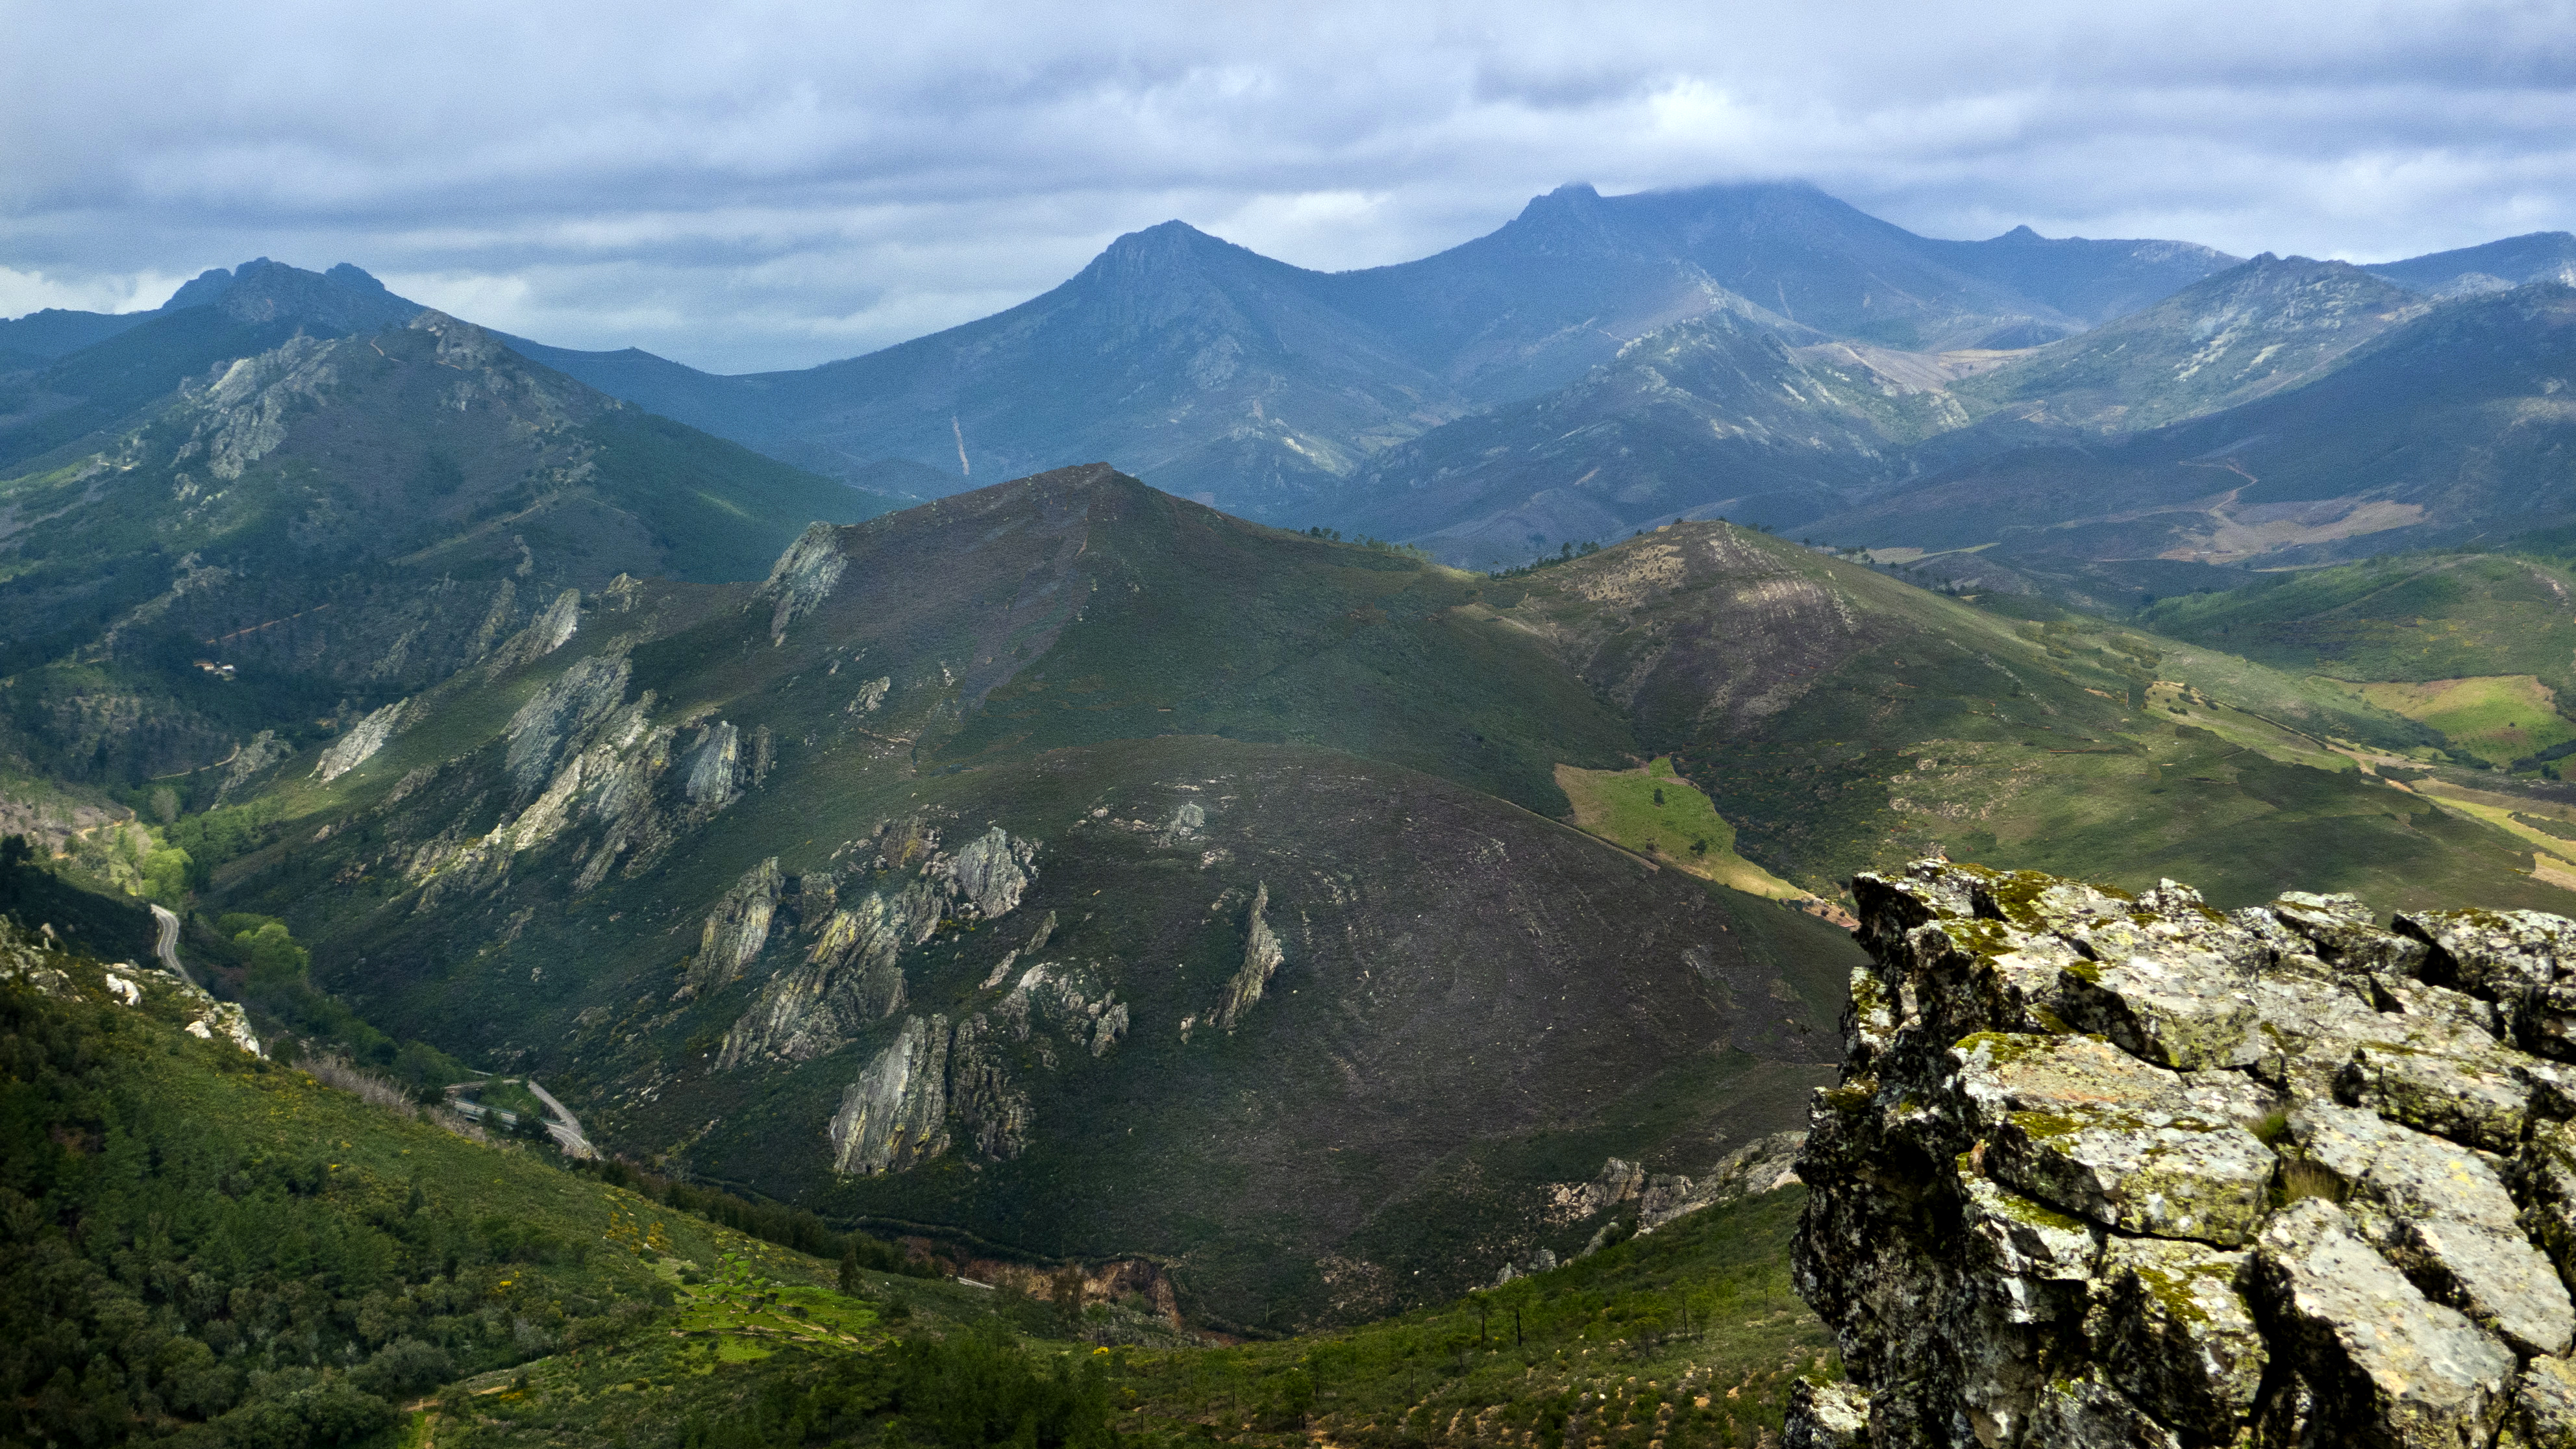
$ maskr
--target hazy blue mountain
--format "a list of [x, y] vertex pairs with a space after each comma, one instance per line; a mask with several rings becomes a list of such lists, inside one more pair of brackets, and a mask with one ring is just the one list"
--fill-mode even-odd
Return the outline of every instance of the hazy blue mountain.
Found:
[[2576, 288], [2546, 283], [2446, 302], [2383, 331], [2312, 381], [2219, 412], [2135, 434], [2008, 451], [1937, 473], [1814, 526], [1822, 537], [1859, 546], [1946, 549], [1991, 546], [1985, 559], [2008, 562], [2020, 554], [2067, 560], [2282, 565], [2319, 562], [2528, 531], [2576, 516], [2576, 482], [2565, 462], [2576, 442], [2576, 411], [2565, 382], [2576, 367]]
[[2564, 231], [2532, 233], [2469, 247], [2370, 266], [2366, 270], [2413, 290], [2443, 297], [2501, 290], [2534, 282], [2551, 281], [2576, 285], [2576, 236]]
[[[2233, 265], [2239, 259], [2214, 249], [2188, 242], [2043, 237], [2026, 225], [1984, 241], [1924, 240], [1924, 252], [1955, 270], [2008, 289], [2080, 323], [2097, 324], [2141, 310], [2182, 287]], [[2014, 346], [2021, 339], [1990, 334], [1983, 344], [1988, 347]]]
[[1575, 540], [1608, 540], [1685, 513], [1786, 528], [1839, 509], [1853, 496], [1903, 476], [1908, 446], [1969, 420], [1956, 402], [1938, 388], [1899, 387], [1840, 347], [1791, 348], [1776, 331], [1734, 313], [1719, 312], [1669, 326], [1622, 349], [1616, 358], [1567, 388], [1470, 415], [1387, 452], [1337, 500], [1349, 529], [1424, 545], [1444, 561], [1487, 568], [1515, 564]]
[[392, 295], [375, 278], [351, 264], [343, 264], [317, 276], [258, 257], [238, 270], [213, 268], [179, 287], [158, 309], [117, 314], [50, 308], [15, 319], [0, 319], [0, 370], [41, 364], [94, 345], [164, 315], [196, 307], [221, 307], [238, 285], [244, 294], [232, 313], [237, 321], [270, 321], [282, 311], [294, 311], [310, 323], [341, 328], [398, 320], [420, 309]]
[[1336, 276], [1331, 284], [1346, 306], [1407, 341], [1419, 361], [1448, 373], [1483, 400], [1523, 395], [1568, 382], [1630, 340], [1686, 316], [1732, 306], [1781, 318], [1802, 341], [1841, 336], [1915, 350], [2025, 346], [2065, 335], [2167, 294], [2234, 261], [2210, 249], [2178, 242], [2043, 240], [2024, 229], [1986, 242], [1933, 241], [1872, 217], [1804, 183], [1756, 183], [1602, 197], [1590, 186], [1569, 186], [1533, 201], [1515, 221], [1483, 238], [1417, 262]]
[[1492, 234], [1417, 262], [1334, 275], [1296, 269], [1170, 222], [1120, 239], [1072, 281], [1018, 308], [876, 353], [803, 371], [720, 378], [634, 350], [586, 354], [524, 343], [522, 351], [616, 396], [837, 477], [895, 458], [941, 471], [954, 489], [988, 477], [1101, 457], [1171, 490], [1267, 521], [1305, 523], [1387, 450], [1476, 406], [1519, 402], [1574, 383], [1639, 338], [1693, 318], [1728, 314], [1808, 345], [1841, 338], [1915, 349], [2023, 346], [2076, 332], [2221, 269], [2234, 259], [2184, 243], [2036, 239], [2025, 231], [1979, 242], [1932, 241], [1877, 220], [1806, 185], [1756, 183], [1604, 198], [1588, 185], [1558, 188]]
[[[1350, 527], [1423, 544], [1446, 560], [1491, 566], [1686, 514], [1796, 528], [1861, 507], [1911, 508], [1912, 492], [1984, 459], [2042, 448], [2078, 448], [2241, 405], [2321, 378], [2372, 340], [2428, 310], [2426, 299], [2346, 264], [2264, 256], [2195, 283], [2145, 310], [2035, 350], [1926, 355], [1842, 342], [1791, 348], [1774, 331], [1737, 318], [1698, 318], [1635, 341], [1581, 382], [1534, 400], [1479, 411], [1387, 453], [1345, 495]], [[1982, 527], [1989, 513], [1973, 506], [1950, 520], [1955, 527]]]
[[298, 335], [326, 339], [407, 320], [425, 309], [389, 293], [375, 277], [345, 263], [317, 274], [260, 258], [232, 271], [212, 270], [184, 285], [164, 307], [92, 345], [61, 355], [37, 370], [0, 378], [0, 470], [8, 470], [82, 443], [91, 433], [117, 425], [212, 366], [268, 352]]
[[0, 320], [0, 370], [37, 364], [92, 345], [149, 319], [151, 313], [113, 314], [50, 308], [18, 318]]
[[2043, 348], [1955, 387], [1975, 412], [2006, 411], [2014, 422], [2063, 425], [2098, 432], [2143, 430], [2247, 402], [2319, 377], [2359, 346], [2427, 310], [2423, 299], [2349, 264], [2264, 255], [2185, 288], [2144, 310]]

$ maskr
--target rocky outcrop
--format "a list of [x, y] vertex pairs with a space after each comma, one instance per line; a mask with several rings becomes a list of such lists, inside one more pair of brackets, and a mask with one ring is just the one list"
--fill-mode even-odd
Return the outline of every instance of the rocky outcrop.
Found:
[[954, 856], [933, 865], [932, 872], [952, 883], [956, 895], [982, 919], [994, 919], [1015, 909], [1033, 876], [1030, 864], [1034, 855], [1034, 843], [1013, 838], [997, 825], [959, 849]]
[[778, 905], [783, 880], [777, 857], [768, 857], [750, 870], [711, 910], [703, 926], [699, 950], [691, 960], [686, 982], [692, 993], [716, 989], [737, 980], [766, 947]]
[[2566, 1284], [2576, 1257], [2576, 1055], [2563, 1028], [2561, 960], [2576, 969], [2576, 923], [2531, 912], [2406, 915], [2384, 930], [2350, 897], [2299, 895], [2224, 915], [2172, 882], [2137, 897], [2033, 874], [2004, 875], [1938, 861], [1854, 882], [1870, 964], [1854, 974], [1842, 1084], [1819, 1093], [1798, 1173], [1812, 1190], [1794, 1255], [1798, 1288], [1837, 1334], [1851, 1383], [1800, 1387], [1783, 1438], [1788, 1445], [2093, 1446], [2537, 1445], [2576, 1442], [2575, 1315]]
[[354, 769], [381, 750], [399, 729], [411, 702], [404, 699], [377, 709], [361, 719], [321, 754], [312, 775], [326, 785]]
[[751, 1008], [728, 1030], [717, 1064], [724, 1071], [762, 1057], [806, 1061], [835, 1050], [902, 1007], [906, 995], [899, 958], [903, 951], [929, 938], [944, 917], [945, 897], [929, 883], [916, 881], [896, 891], [871, 893], [828, 917], [806, 961], [766, 982]]
[[894, 1038], [845, 1091], [841, 1107], [827, 1126], [835, 1171], [844, 1175], [871, 1175], [902, 1170], [942, 1153], [948, 1145], [946, 1094], [949, 1024], [944, 1016], [908, 1018]]
[[837, 527], [819, 521], [808, 526], [773, 565], [773, 569], [755, 597], [773, 604], [771, 630], [774, 646], [783, 644], [785, 632], [794, 620], [810, 613], [828, 598], [848, 567], [848, 560], [839, 543]]
[[[1009, 952], [978, 993], [1011, 983], [999, 999], [959, 1016], [908, 1016], [848, 1090], [830, 1129], [836, 1171], [848, 1176], [901, 1171], [942, 1154], [961, 1141], [993, 1160], [1016, 1159], [1029, 1144], [1035, 1113], [1031, 1077], [1109, 1053], [1129, 1030], [1129, 1009], [1092, 963], [1036, 961], [1008, 978], [1010, 963], [1044, 948], [1056, 925], [1050, 911], [1023, 948]], [[936, 833], [915, 820], [880, 829], [873, 864], [881, 871], [910, 861], [918, 875], [898, 891], [877, 890], [831, 917], [806, 965], [774, 978], [728, 1034], [718, 1064], [721, 1070], [768, 1058], [809, 1059], [840, 1048], [901, 1008], [904, 986], [899, 955], [947, 922], [973, 921], [1016, 904], [1030, 877], [1035, 844], [993, 829], [951, 856], [937, 850]], [[887, 1123], [903, 1124], [900, 1141], [891, 1135]]]
[[1241, 966], [1229, 981], [1222, 1000], [1211, 1019], [1216, 1026], [1231, 1030], [1263, 993], [1269, 980], [1284, 961], [1284, 951], [1266, 920], [1267, 894], [1266, 883], [1259, 883], [1248, 915], [1246, 948]]
[[103, 998], [132, 1008], [150, 1007], [180, 1021], [182, 1030], [203, 1041], [225, 1041], [249, 1056], [266, 1056], [241, 1004], [221, 1001], [186, 977], [158, 966], [138, 967], [129, 963], [105, 964], [68, 952], [47, 923], [30, 930], [0, 915], [0, 985], [21, 984], [41, 994], [67, 1000]]
[[683, 793], [691, 804], [715, 811], [738, 797], [745, 772], [740, 731], [729, 722], [719, 721], [701, 730], [699, 738], [689, 753]]
[[901, 954], [927, 940], [945, 923], [993, 919], [1014, 909], [1035, 877], [1036, 844], [994, 827], [951, 854], [937, 849], [937, 832], [914, 820], [881, 828], [875, 840], [875, 866], [883, 874], [909, 873], [912, 880], [880, 886], [827, 916], [804, 962], [769, 979], [750, 1009], [728, 1030], [717, 1061], [723, 1071], [760, 1059], [809, 1060], [838, 1049], [902, 1008], [907, 995]]
[[414, 909], [427, 911], [452, 892], [498, 888], [507, 878], [513, 857], [570, 838], [574, 893], [587, 893], [618, 869], [633, 877], [654, 866], [677, 840], [730, 806], [766, 769], [767, 733], [755, 730], [749, 751], [739, 728], [723, 720], [696, 725], [655, 723], [653, 691], [627, 701], [632, 669], [621, 651], [577, 660], [527, 699], [507, 725], [504, 764], [513, 792], [513, 808], [488, 832], [472, 837], [454, 828], [412, 848], [404, 869], [407, 880], [423, 888]]
[[623, 655], [581, 658], [527, 700], [513, 716], [506, 729], [505, 764], [513, 784], [523, 797], [535, 793], [550, 778], [562, 756], [623, 704], [632, 669]]
[[1637, 1194], [1637, 1234], [1642, 1235], [1693, 1212], [1784, 1188], [1797, 1183], [1796, 1162], [1803, 1149], [1805, 1133], [1783, 1132], [1756, 1139], [1727, 1154], [1706, 1174], [1696, 1179], [1677, 1174], [1647, 1176]]
[[980, 1013], [961, 1022], [953, 1033], [950, 1055], [950, 1104], [965, 1135], [987, 1156], [999, 1160], [1015, 1159], [1026, 1146], [1032, 1119], [1031, 1101], [1010, 1072], [1007, 1030]]
[[510, 670], [539, 659], [560, 648], [572, 638], [579, 626], [581, 594], [578, 589], [564, 589], [525, 627], [498, 648], [485, 667], [487, 678], [496, 679]]

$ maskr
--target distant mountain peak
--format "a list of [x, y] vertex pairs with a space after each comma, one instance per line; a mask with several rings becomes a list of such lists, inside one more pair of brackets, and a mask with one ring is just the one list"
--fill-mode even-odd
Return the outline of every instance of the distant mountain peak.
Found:
[[2020, 224], [1993, 240], [2004, 242], [2027, 243], [2047, 240], [2028, 224]]
[[334, 331], [353, 331], [406, 320], [424, 309], [391, 293], [382, 282], [354, 264], [342, 262], [319, 274], [260, 256], [231, 269], [211, 268], [178, 289], [160, 310], [166, 312], [204, 306], [219, 307], [239, 321], [261, 322], [285, 319], [308, 322]]

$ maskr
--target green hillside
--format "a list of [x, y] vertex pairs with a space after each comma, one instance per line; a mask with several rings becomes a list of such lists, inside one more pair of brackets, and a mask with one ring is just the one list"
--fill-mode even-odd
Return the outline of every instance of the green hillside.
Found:
[[2357, 768], [2355, 755], [2429, 753], [2439, 736], [2344, 689], [2219, 652], [2074, 616], [2018, 621], [1746, 529], [1681, 523], [1593, 555], [1495, 585], [1480, 606], [1535, 632], [1631, 716], [1641, 745], [1663, 752], [1735, 828], [1737, 853], [1797, 885], [1831, 898], [1850, 875], [1939, 851], [2000, 866], [2054, 869], [2144, 888], [2163, 875], [2196, 880], [2225, 904], [2265, 899], [2303, 878], [2358, 892], [2385, 910], [2483, 896], [2563, 910], [2566, 893], [2535, 878], [2529, 841], [2398, 790]]
[[[570, 589], [601, 588], [621, 573], [707, 580], [756, 578], [809, 520], [848, 521], [882, 510], [884, 501], [633, 409], [517, 357], [478, 329], [423, 311], [410, 324], [336, 337], [289, 319], [254, 338], [217, 308], [192, 308], [131, 330], [55, 365], [110, 374], [90, 392], [113, 401], [119, 428], [0, 482], [0, 508], [45, 522], [0, 541], [0, 757], [31, 773], [138, 791], [156, 780], [196, 805], [240, 782], [230, 768], [249, 750], [253, 768], [501, 649]], [[234, 329], [199, 341], [236, 360], [190, 376], [120, 357], [147, 347], [169, 348], [219, 322]]]
[[[1611, 1155], [1694, 1173], [1746, 1138], [1795, 1125], [1820, 1074], [1854, 948], [1824, 922], [1638, 860], [1565, 826], [1555, 766], [1617, 767], [1630, 744], [1625, 723], [1529, 635], [1465, 610], [1483, 581], [1387, 553], [1259, 528], [1093, 469], [988, 490], [808, 539], [765, 593], [669, 584], [595, 596], [556, 652], [427, 691], [373, 752], [327, 782], [301, 756], [262, 780], [245, 809], [274, 813], [204, 855], [198, 909], [281, 917], [314, 953], [314, 976], [397, 1039], [421, 1038], [472, 1065], [539, 1073], [623, 1150], [845, 1217], [954, 1227], [1035, 1255], [1165, 1259], [1192, 1314], [1273, 1331], [1445, 1295], [1574, 1230], [1536, 1226], [1550, 1184], [1589, 1179]], [[854, 1163], [830, 1134], [863, 1081], [938, 1030], [941, 1146]], [[919, 910], [900, 937], [860, 950], [861, 912]], [[1369, 1263], [1370, 1297], [1337, 1285], [1336, 1258]], [[1008, 848], [1010, 886], [968, 894], [964, 872], [997, 872]]]
[[1310, 1425], [1361, 1443], [1415, 1442], [1461, 1411], [1547, 1431], [1618, 1415], [1663, 1419], [1668, 1443], [1719, 1445], [1776, 1424], [1789, 1375], [1826, 1364], [1821, 1329], [1787, 1292], [1784, 1246], [1799, 1203], [1795, 1189], [1705, 1211], [1506, 1288], [1337, 1335], [1232, 1348], [1197, 1346], [1142, 1300], [1078, 1270], [975, 1266], [1005, 1287], [888, 1273], [892, 1250], [858, 1238], [841, 1264], [745, 1237], [680, 1207], [683, 1191], [623, 1168], [581, 1173], [548, 1152], [476, 1141], [339, 1065], [291, 1066], [182, 1029], [212, 1003], [163, 975], [45, 950], [34, 936], [0, 924], [0, 1284], [12, 1322], [46, 1328], [0, 1348], [0, 1434], [28, 1443], [391, 1444], [778, 1446], [847, 1441], [1085, 1446], [1223, 1437], [1288, 1443]]
[[2317, 673], [2348, 681], [2426, 681], [2480, 676], [2529, 675], [2560, 696], [2576, 688], [2576, 580], [2562, 562], [2526, 553], [2400, 553], [2342, 566], [2275, 574], [2240, 589], [2163, 599], [2140, 616], [2141, 623], [2158, 631], [2238, 653], [2285, 670]]

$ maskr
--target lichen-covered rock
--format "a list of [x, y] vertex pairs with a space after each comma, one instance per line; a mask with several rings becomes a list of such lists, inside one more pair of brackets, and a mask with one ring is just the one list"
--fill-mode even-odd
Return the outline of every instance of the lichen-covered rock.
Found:
[[1792, 1384], [1788, 1418], [1782, 1438], [1783, 1449], [1868, 1449], [1868, 1398], [1848, 1382], [1827, 1384], [1801, 1379]]
[[2284, 1349], [2300, 1359], [2319, 1398], [2319, 1417], [2363, 1429], [2371, 1440], [2426, 1448], [2487, 1443], [2500, 1417], [2519, 1364], [2510, 1350], [2455, 1310], [2430, 1301], [2361, 1237], [2342, 1210], [2321, 1198], [2295, 1202], [2268, 1221], [2256, 1247], [2256, 1278], [2283, 1325]]
[[2576, 1449], [2576, 1367], [2559, 1357], [2538, 1357], [2527, 1364], [2516, 1391], [2511, 1418], [2529, 1449]]
[[2087, 1321], [2087, 1338], [2113, 1383], [2157, 1421], [2206, 1440], [2221, 1441], [2254, 1409], [2269, 1354], [2241, 1287], [2248, 1255], [2218, 1251], [2198, 1245], [2141, 1238], [2110, 1240], [2102, 1258], [2096, 1302]]
[[2536, 1081], [2557, 1076], [2545, 1063], [2503, 1045], [2477, 1027], [2446, 1012], [2438, 1015], [2382, 1015], [2382, 1030], [2355, 1044], [2350, 1061], [2336, 1080], [2336, 1095], [2345, 1102], [2370, 1108], [2390, 1120], [2504, 1154], [2518, 1149]]
[[1955, 1080], [1983, 1109], [1978, 1115], [1991, 1132], [1985, 1159], [1994, 1177], [2041, 1201], [2118, 1230], [2236, 1246], [2250, 1240], [2276, 1160], [2264, 1145], [2237, 1123], [2199, 1113], [2184, 1100], [2179, 1079], [2090, 1038], [1980, 1034], [1962, 1043], [1968, 1054]]
[[2517, 1225], [2517, 1207], [2498, 1174], [2478, 1154], [2449, 1141], [2408, 1130], [2366, 1112], [2317, 1104], [2301, 1108], [2288, 1119], [2292, 1135], [2306, 1161], [2330, 1171], [2348, 1192], [2345, 1207], [2356, 1228], [2429, 1294], [2461, 1310], [2525, 1354], [2564, 1353], [2576, 1324], [2566, 1287]]
[[1960, 1173], [1962, 1236], [1970, 1262], [1983, 1274], [2009, 1321], [2023, 1324], [2052, 1322], [2079, 1312], [2097, 1272], [2106, 1237], [2101, 1228], [2021, 1196], [1973, 1172]]
[[2291, 892], [2280, 896], [2267, 907], [2256, 908], [2308, 943], [2311, 953], [2335, 970], [2358, 975], [2413, 975], [2426, 955], [2421, 943], [2403, 933], [2379, 928], [2370, 910], [2356, 897], [2346, 894], [2321, 895]]
[[2576, 1072], [2523, 1048], [2549, 1049], [2559, 953], [2576, 928], [2553, 917], [2455, 912], [2380, 927], [2352, 897], [2293, 895], [2224, 916], [2172, 882], [2138, 895], [1936, 861], [1853, 882], [1869, 964], [1854, 974], [1841, 1084], [1818, 1092], [1798, 1173], [1811, 1189], [1792, 1261], [1797, 1287], [1835, 1331], [1852, 1384], [1794, 1393], [1784, 1442], [1899, 1446], [2214, 1445], [2479, 1445], [2576, 1441], [2576, 1381], [2561, 1364], [2576, 1332], [2564, 1271], [2576, 1250]]
[[2421, 972], [2427, 981], [2452, 986], [2500, 1006], [2516, 1046], [2563, 1061], [2576, 1061], [2576, 921], [2542, 912], [2463, 910], [2398, 916], [2393, 925], [2400, 932], [2424, 944], [2428, 953]]
[[2576, 1123], [2565, 1121], [2536, 1122], [2513, 1167], [2515, 1192], [2524, 1206], [2518, 1222], [2555, 1264], [2564, 1282], [2576, 1282]]
[[2024, 1442], [2059, 1449], [2183, 1449], [2183, 1440], [2171, 1429], [2157, 1422], [2116, 1387], [2098, 1366], [2089, 1366], [2076, 1376], [2051, 1379], [2039, 1390]]

